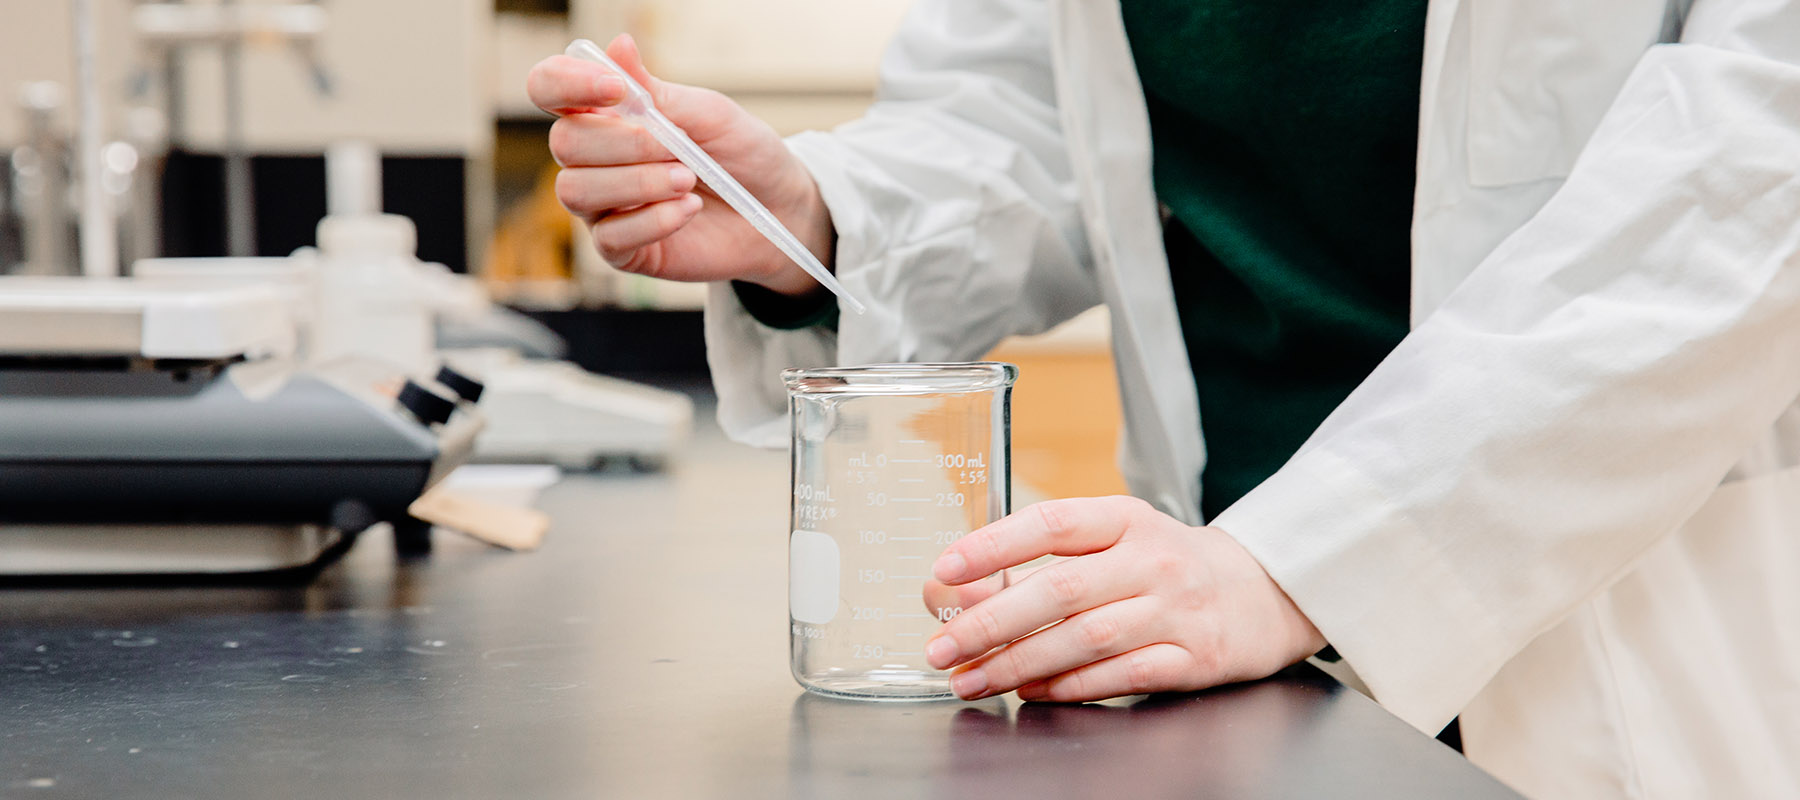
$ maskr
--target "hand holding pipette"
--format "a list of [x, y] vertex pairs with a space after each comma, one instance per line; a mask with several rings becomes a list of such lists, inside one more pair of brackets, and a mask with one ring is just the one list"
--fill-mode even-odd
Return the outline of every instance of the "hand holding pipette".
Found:
[[608, 262], [621, 269], [660, 278], [692, 281], [745, 280], [794, 297], [820, 293], [822, 286], [838, 292], [843, 306], [859, 312], [862, 305], [844, 294], [827, 268], [832, 248], [832, 223], [811, 176], [771, 128], [719, 93], [658, 81], [647, 74], [630, 39], [622, 35], [609, 46], [610, 59], [588, 42], [570, 46], [586, 58], [552, 57], [536, 65], [527, 83], [534, 103], [562, 117], [551, 130], [551, 150], [564, 169], [557, 181], [559, 200], [588, 224], [595, 246]]

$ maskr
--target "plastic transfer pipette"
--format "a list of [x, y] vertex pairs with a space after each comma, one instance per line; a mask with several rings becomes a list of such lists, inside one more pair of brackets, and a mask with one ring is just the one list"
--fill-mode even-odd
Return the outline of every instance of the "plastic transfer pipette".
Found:
[[855, 313], [862, 314], [865, 309], [779, 220], [722, 167], [678, 127], [657, 109], [648, 91], [592, 41], [578, 38], [565, 51], [566, 55], [599, 63], [624, 80], [629, 96], [616, 107], [621, 115], [640, 124], [681, 162], [694, 171], [699, 178], [761, 234], [816, 280], [836, 295]]

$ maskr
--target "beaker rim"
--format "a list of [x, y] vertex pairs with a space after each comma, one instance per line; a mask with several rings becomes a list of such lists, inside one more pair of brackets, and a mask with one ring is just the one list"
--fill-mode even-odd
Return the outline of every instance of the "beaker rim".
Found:
[[1012, 386], [1018, 375], [1018, 366], [1005, 362], [983, 361], [979, 362], [942, 362], [892, 363], [816, 368], [791, 368], [782, 371], [781, 376], [791, 394], [833, 393], [838, 394], [917, 394], [988, 391]]

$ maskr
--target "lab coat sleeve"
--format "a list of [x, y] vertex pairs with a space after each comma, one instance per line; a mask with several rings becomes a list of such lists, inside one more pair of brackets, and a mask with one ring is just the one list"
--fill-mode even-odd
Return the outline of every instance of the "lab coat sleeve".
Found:
[[1685, 43], [1653, 47], [1643, 57], [1555, 197], [1498, 248], [1379, 366], [1281, 470], [1215, 520], [1252, 552], [1388, 709], [1424, 731], [1446, 724], [1516, 652], [1629, 570], [1636, 557], [1680, 525], [1715, 489], [1732, 464], [1800, 393], [1800, 70], [1795, 55], [1763, 45], [1800, 46], [1795, 14], [1776, 2], [1697, 7]]
[[793, 136], [789, 147], [813, 173], [838, 234], [835, 272], [847, 289], [870, 307], [866, 315], [843, 312], [836, 330], [778, 331], [754, 322], [726, 283], [710, 287], [706, 316], [707, 343], [722, 425], [734, 438], [770, 447], [786, 443], [785, 392], [778, 376], [782, 368], [897, 361], [953, 361], [979, 358], [1007, 335], [1040, 332], [1100, 302], [1055, 100], [1046, 0], [925, 0], [912, 9], [882, 63], [878, 99], [865, 116], [829, 132]]

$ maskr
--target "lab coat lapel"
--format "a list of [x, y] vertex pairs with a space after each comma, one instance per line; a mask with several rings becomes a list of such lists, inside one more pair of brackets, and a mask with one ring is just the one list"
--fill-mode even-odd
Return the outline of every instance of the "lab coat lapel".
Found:
[[1052, 9], [1053, 56], [1061, 121], [1077, 177], [1085, 226], [1093, 246], [1100, 283], [1112, 313], [1112, 336], [1127, 424], [1121, 443], [1124, 474], [1136, 494], [1183, 521], [1198, 524], [1198, 478], [1204, 459], [1197, 399], [1162, 244], [1160, 217], [1151, 179], [1148, 116], [1118, 4], [1075, 0], [1055, 0]]

